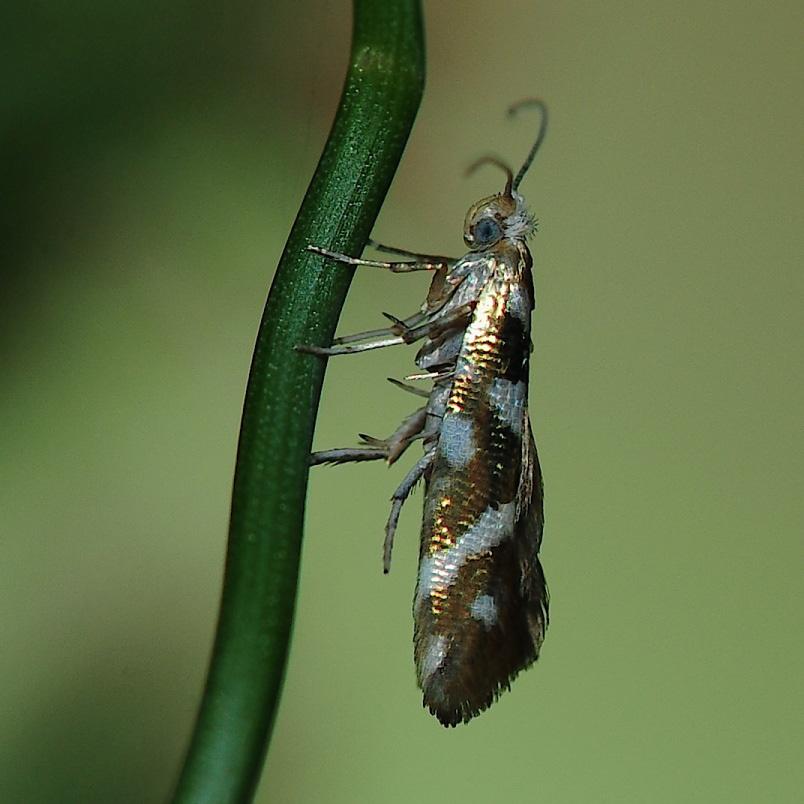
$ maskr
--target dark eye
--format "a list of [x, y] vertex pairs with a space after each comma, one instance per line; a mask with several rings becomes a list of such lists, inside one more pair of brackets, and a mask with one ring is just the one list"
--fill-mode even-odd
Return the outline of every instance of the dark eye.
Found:
[[499, 224], [494, 218], [488, 217], [484, 217], [477, 222], [474, 228], [474, 237], [476, 245], [488, 245], [500, 239], [502, 235], [502, 230]]

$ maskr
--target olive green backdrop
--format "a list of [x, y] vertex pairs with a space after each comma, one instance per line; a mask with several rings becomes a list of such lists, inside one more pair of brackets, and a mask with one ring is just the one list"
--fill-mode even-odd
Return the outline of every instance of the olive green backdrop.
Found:
[[[801, 501], [802, 67], [796, 2], [477, 2], [427, 2], [428, 82], [421, 113], [375, 234], [411, 249], [459, 254], [464, 209], [502, 184], [490, 167], [465, 180], [464, 167], [488, 151], [518, 164], [536, 132], [536, 116], [503, 117], [507, 104], [536, 93], [550, 101], [549, 137], [522, 189], [542, 223], [533, 244], [537, 293], [531, 410], [545, 474], [547, 517], [544, 558], [553, 597], [552, 622], [541, 660], [491, 710], [467, 726], [447, 732], [422, 710], [413, 675], [411, 613], [420, 495], [404, 511], [391, 576], [381, 576], [380, 549], [389, 496], [406, 469], [368, 465], [317, 469], [311, 482], [298, 616], [283, 700], [258, 802], [707, 802], [794, 802], [802, 789]], [[286, 7], [237, 2], [210, 13], [193, 3], [146, 3], [58, 3], [4, 14], [2, 125], [2, 239], [0, 521], [0, 800], [7, 802], [160, 802], [170, 791], [193, 722], [215, 623], [239, 417], [253, 340], [274, 266], [326, 135], [339, 93], [349, 41], [350, 4], [301, 2]], [[331, 361], [316, 440], [319, 447], [352, 445], [358, 431], [384, 436], [416, 402], [383, 381], [411, 370], [414, 349]], [[405, 316], [421, 302], [428, 278], [365, 271], [357, 276], [341, 325], [344, 332], [379, 326], [381, 310]]]

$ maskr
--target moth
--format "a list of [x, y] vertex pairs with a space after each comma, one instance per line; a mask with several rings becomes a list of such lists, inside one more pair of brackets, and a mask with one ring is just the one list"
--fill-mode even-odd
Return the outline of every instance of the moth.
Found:
[[532, 311], [535, 306], [531, 254], [526, 243], [537, 227], [518, 189], [546, 134], [547, 112], [542, 100], [526, 100], [512, 106], [509, 115], [529, 104], [540, 109], [539, 134], [517, 174], [494, 157], [484, 157], [471, 166], [470, 172], [486, 162], [502, 168], [507, 178], [503, 191], [475, 202], [466, 215], [463, 237], [469, 252], [459, 259], [424, 255], [371, 242], [376, 249], [411, 259], [386, 262], [356, 258], [311, 245], [308, 250], [343, 264], [383, 268], [395, 273], [429, 270], [433, 275], [427, 298], [417, 313], [402, 320], [386, 314], [390, 327], [337, 338], [330, 347], [300, 346], [300, 350], [322, 356], [348, 354], [423, 341], [415, 360], [418, 370], [404, 379], [408, 382], [432, 381], [430, 390], [391, 379], [396, 386], [427, 400], [382, 440], [361, 434], [361, 446], [312, 453], [311, 465], [383, 460], [393, 465], [413, 442], [422, 441], [423, 453], [393, 494], [383, 549], [384, 571], [389, 571], [394, 537], [402, 505], [420, 480], [425, 485], [418, 577], [413, 607], [416, 673], [425, 706], [447, 727], [467, 721], [490, 706], [518, 674], [537, 660], [548, 623], [548, 592], [539, 556], [544, 522], [542, 477], [527, 408]]

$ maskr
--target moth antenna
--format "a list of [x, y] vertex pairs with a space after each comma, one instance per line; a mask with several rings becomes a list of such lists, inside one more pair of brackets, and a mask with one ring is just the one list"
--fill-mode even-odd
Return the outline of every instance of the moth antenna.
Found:
[[495, 165], [501, 169], [506, 173], [507, 177], [505, 188], [503, 194], [508, 197], [512, 197], [512, 187], [515, 189], [513, 173], [510, 167], [496, 157], [487, 155], [477, 160], [467, 168], [466, 175], [468, 176], [475, 172], [477, 168], [484, 164], [491, 164]]
[[540, 111], [540, 124], [537, 137], [526, 158], [523, 164], [517, 173], [511, 185], [514, 191], [518, 190], [521, 182], [531, 165], [546, 135], [548, 119], [548, 113], [546, 104], [540, 99], [524, 99], [511, 106], [508, 110], [508, 116], [514, 116], [523, 106], [536, 106]]

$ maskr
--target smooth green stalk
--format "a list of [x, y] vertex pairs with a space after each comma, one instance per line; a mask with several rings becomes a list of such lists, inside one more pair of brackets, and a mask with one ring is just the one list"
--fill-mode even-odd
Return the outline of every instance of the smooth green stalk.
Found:
[[402, 154], [420, 102], [424, 80], [424, 47], [419, 0], [355, 0], [352, 53], [344, 91], [331, 134], [289, 237], [267, 300], [257, 339], [245, 399], [234, 481], [229, 539], [222, 602], [211, 664], [198, 719], [174, 799], [174, 804], [225, 804], [252, 800], [273, 726], [284, 675], [295, 605], [310, 449], [324, 371], [323, 360], [293, 351], [296, 344], [329, 344], [353, 273], [304, 250], [311, 243], [357, 255], [366, 242]]

